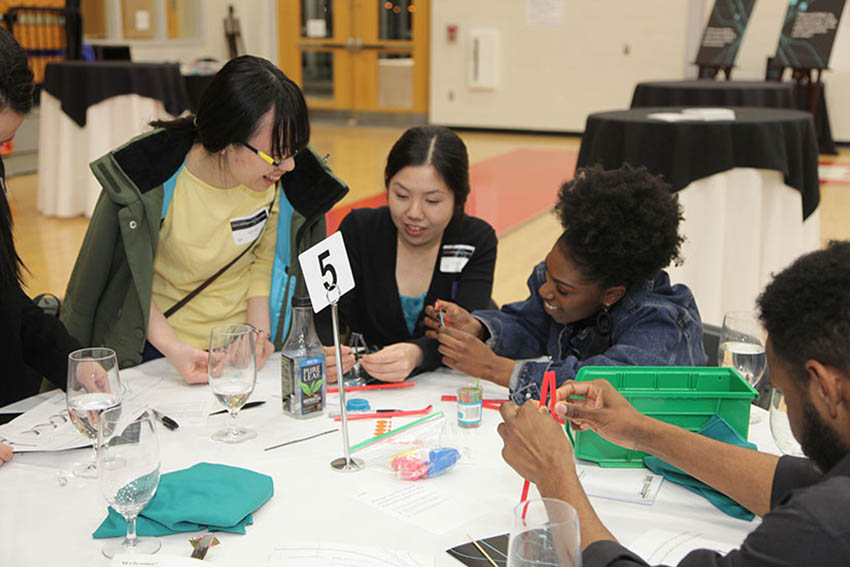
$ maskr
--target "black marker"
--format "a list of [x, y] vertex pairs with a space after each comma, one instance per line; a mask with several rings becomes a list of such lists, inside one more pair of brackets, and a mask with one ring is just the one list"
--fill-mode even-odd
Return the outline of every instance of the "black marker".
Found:
[[178, 429], [179, 425], [176, 421], [169, 417], [154, 409], [151, 409], [156, 419], [162, 423], [162, 425], [172, 431]]

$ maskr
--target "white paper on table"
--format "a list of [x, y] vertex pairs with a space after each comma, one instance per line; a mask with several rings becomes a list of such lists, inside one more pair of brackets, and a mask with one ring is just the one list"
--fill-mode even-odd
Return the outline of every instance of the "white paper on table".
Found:
[[590, 496], [648, 505], [653, 503], [663, 482], [663, 476], [655, 474], [643, 468], [624, 468], [616, 469], [587, 465], [577, 465], [576, 469], [581, 483], [586, 493]]
[[733, 120], [737, 117], [733, 109], [726, 108], [698, 107], [696, 108], [688, 108], [682, 109], [681, 113], [685, 115], [697, 117], [702, 120], [710, 121], [715, 120]]
[[693, 116], [677, 112], [659, 112], [647, 114], [647, 118], [659, 120], [667, 122], [690, 121], [698, 121], [703, 119], [701, 117]]
[[384, 481], [357, 492], [352, 498], [394, 517], [411, 523], [434, 534], [441, 534], [467, 523], [483, 512], [471, 498], [446, 495], [427, 485], [427, 481]]
[[679, 563], [687, 554], [696, 549], [709, 549], [724, 555], [734, 549], [739, 545], [721, 542], [704, 537], [702, 533], [693, 531], [684, 531], [678, 532], [666, 530], [654, 529], [646, 532], [636, 538], [628, 547], [632, 551], [640, 556], [650, 565], [661, 564], [675, 565]]
[[[67, 410], [65, 393], [58, 390], [39, 405], [22, 414], [10, 422], [0, 427], [0, 438], [13, 447], [14, 453], [33, 452], [59, 451], [91, 446], [93, 442], [81, 434], [71, 422]], [[39, 424], [48, 423], [57, 416], [64, 416], [66, 422], [51, 430], [42, 427], [43, 432], [36, 436], [26, 433]]]
[[204, 564], [198, 559], [194, 559], [190, 557], [162, 554], [154, 555], [120, 554], [115, 556], [111, 562], [109, 567], [200, 567]]
[[432, 566], [436, 564], [436, 558], [435, 554], [417, 553], [383, 548], [319, 543], [312, 545], [286, 546], [276, 547], [267, 564], [272, 565], [284, 565], [288, 567], [324, 567], [334, 565], [349, 567], [417, 567]]

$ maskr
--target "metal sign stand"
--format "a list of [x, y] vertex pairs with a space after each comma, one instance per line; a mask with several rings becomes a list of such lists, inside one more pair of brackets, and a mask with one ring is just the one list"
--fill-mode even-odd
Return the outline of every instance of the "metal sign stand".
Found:
[[340, 408], [341, 420], [341, 426], [344, 448], [344, 457], [340, 457], [331, 461], [330, 465], [332, 469], [342, 472], [354, 472], [362, 470], [365, 466], [362, 460], [356, 459], [350, 456], [350, 452], [348, 435], [345, 392], [345, 385], [343, 377], [341, 359], [341, 352], [339, 336], [338, 307], [339, 294], [338, 288], [334, 288], [337, 292], [336, 296], [332, 301], [330, 290], [328, 293], [328, 297], [331, 307], [334, 343], [336, 359], [336, 365], [339, 389]]

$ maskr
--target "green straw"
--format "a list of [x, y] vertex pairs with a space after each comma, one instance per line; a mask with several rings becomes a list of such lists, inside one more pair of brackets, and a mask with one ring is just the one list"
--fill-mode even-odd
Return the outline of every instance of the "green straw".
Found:
[[376, 442], [389, 436], [394, 435], [412, 427], [433, 419], [439, 417], [444, 416], [444, 412], [440, 411], [418, 419], [399, 428], [365, 440], [357, 444], [350, 447], [349, 450], [353, 452]]

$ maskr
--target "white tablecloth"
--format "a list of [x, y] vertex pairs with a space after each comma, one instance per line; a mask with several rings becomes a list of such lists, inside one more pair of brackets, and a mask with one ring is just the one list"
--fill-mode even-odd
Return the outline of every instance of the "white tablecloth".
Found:
[[43, 215], [64, 217], [91, 216], [101, 189], [89, 168], [91, 162], [128, 141], [133, 137], [149, 129], [148, 123], [153, 120], [170, 118], [161, 101], [137, 95], [123, 95], [109, 98], [88, 108], [85, 127], [81, 127], [62, 111], [59, 100], [44, 90], [41, 95], [38, 165], [39, 170], [37, 208]]
[[686, 283], [694, 293], [703, 322], [720, 325], [725, 312], [732, 310], [754, 310], [756, 297], [772, 279], [772, 275], [780, 271], [802, 254], [819, 248], [819, 208], [803, 222], [801, 192], [784, 184], [782, 173], [777, 171], [745, 168], [736, 168], [694, 182], [678, 193], [686, 218], [680, 225], [680, 233], [687, 238], [682, 248], [683, 266], [668, 268], [672, 283]]
[[[342, 454], [340, 434], [332, 434], [264, 453], [263, 447], [334, 427], [328, 416], [299, 421], [283, 415], [280, 406], [279, 357], [275, 354], [262, 371], [253, 398], [269, 400], [264, 406], [244, 411], [239, 422], [260, 431], [257, 439], [236, 446], [210, 441], [210, 433], [227, 423], [229, 416], [220, 414], [194, 426], [185, 422], [174, 432], [159, 428], [163, 472], [181, 469], [203, 461], [246, 467], [272, 476], [276, 495], [257, 512], [245, 535], [218, 533], [221, 543], [207, 558], [211, 564], [243, 565], [268, 558], [276, 546], [315, 542], [379, 547], [436, 554], [436, 565], [459, 565], [444, 550], [467, 541], [466, 533], [480, 539], [511, 531], [512, 508], [518, 503], [523, 480], [503, 462], [500, 453], [502, 443], [495, 429], [500, 421], [498, 411], [484, 410], [483, 425], [476, 430], [456, 430], [458, 443], [466, 447], [466, 459], [444, 476], [419, 482], [459, 498], [470, 498], [478, 515], [473, 521], [438, 535], [378, 511], [351, 497], [372, 483], [402, 483], [376, 465], [356, 473], [332, 472], [328, 462]], [[59, 486], [56, 473], [89, 456], [90, 449], [48, 454], [19, 454], [0, 469], [0, 565], [22, 567], [33, 565], [108, 565], [100, 552], [103, 541], [90, 537], [105, 516], [107, 506], [96, 481], [72, 478], [66, 486]], [[758, 524], [724, 516], [705, 499], [666, 481], [652, 506], [591, 498], [602, 520], [621, 541], [628, 543], [650, 529], [699, 532], [706, 538], [735, 546]], [[207, 386], [185, 386], [165, 360], [159, 360], [122, 372], [122, 379], [136, 394], [155, 383], [153, 388], [139, 395], [154, 406], [187, 402], [217, 409]], [[470, 378], [443, 371], [421, 375], [412, 388], [375, 392], [366, 396], [373, 408], [419, 408], [430, 403], [454, 421], [455, 403], [440, 402], [440, 394], [452, 394]], [[162, 537], [163, 552], [187, 556], [191, 551], [187, 534]], [[375, 421], [351, 422], [351, 443], [371, 436]], [[750, 436], [757, 444], [771, 447], [766, 416]], [[504, 397], [504, 389], [486, 383], [485, 397]]]

